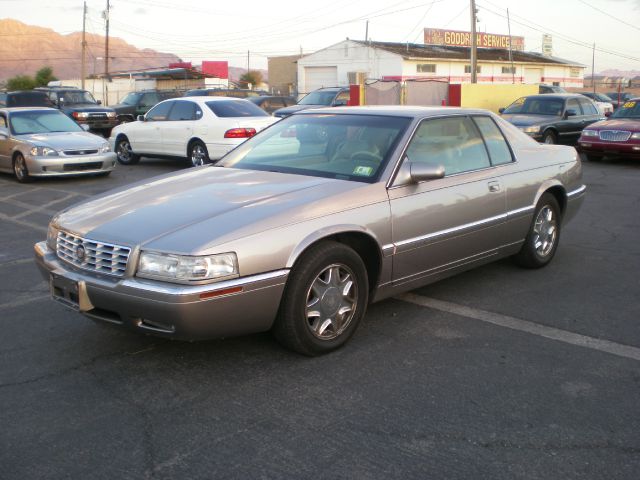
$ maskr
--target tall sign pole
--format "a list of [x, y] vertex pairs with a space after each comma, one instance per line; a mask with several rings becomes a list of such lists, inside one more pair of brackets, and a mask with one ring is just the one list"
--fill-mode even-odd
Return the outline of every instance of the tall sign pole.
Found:
[[105, 45], [105, 76], [108, 80], [109, 74], [109, 28], [110, 6], [110, 0], [107, 0], [105, 15], [106, 26]]
[[592, 77], [591, 75], [593, 90], [594, 95], [596, 92], [596, 86], [594, 70], [595, 70], [595, 41], [593, 45], [592, 60]]
[[476, 13], [475, 0], [470, 0], [471, 22], [471, 83], [477, 83], [477, 49], [476, 26]]
[[86, 18], [87, 8], [85, 0], [83, 10], [83, 24], [82, 39], [81, 52], [82, 50], [81, 57], [81, 88], [85, 90], [86, 66], [86, 45], [87, 47], [86, 39]]
[[509, 31], [509, 59], [511, 67], [512, 79], [512, 83], [515, 84], [515, 71], [513, 59], [512, 48], [512, 39], [510, 27], [510, 23], [509, 10], [507, 7], [508, 33]]

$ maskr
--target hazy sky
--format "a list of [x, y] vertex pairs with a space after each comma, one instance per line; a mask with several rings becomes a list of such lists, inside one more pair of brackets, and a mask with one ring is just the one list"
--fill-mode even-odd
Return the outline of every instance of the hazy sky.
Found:
[[[311, 52], [338, 42], [345, 38], [364, 39], [367, 18], [369, 22], [369, 36], [373, 41], [422, 42], [424, 27], [470, 30], [469, 0], [402, 1], [354, 0], [293, 1], [289, 0], [235, 1], [173, 0], [112, 0], [110, 33], [138, 47], [170, 52], [195, 63], [205, 60], [229, 60], [231, 65], [246, 67], [249, 49], [251, 68], [266, 68], [268, 56]], [[509, 8], [512, 35], [524, 36], [526, 50], [540, 52], [542, 32], [552, 34], [554, 55], [591, 66], [592, 44], [596, 44], [596, 71], [612, 68], [624, 70], [640, 70], [640, 0], [476, 0], [479, 20], [478, 31], [508, 34], [506, 14]], [[48, 27], [62, 34], [82, 30], [82, 0], [0, 0], [0, 18], [14, 18], [29, 24]], [[87, 0], [88, 10], [87, 31], [104, 34], [102, 13], [106, 6], [106, 0]]]

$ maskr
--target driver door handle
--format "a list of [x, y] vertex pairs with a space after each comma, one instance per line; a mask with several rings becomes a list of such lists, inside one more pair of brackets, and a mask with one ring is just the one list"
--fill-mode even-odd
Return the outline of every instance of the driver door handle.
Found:
[[490, 192], [498, 192], [501, 190], [501, 186], [499, 182], [497, 181], [492, 181], [488, 183], [488, 187]]

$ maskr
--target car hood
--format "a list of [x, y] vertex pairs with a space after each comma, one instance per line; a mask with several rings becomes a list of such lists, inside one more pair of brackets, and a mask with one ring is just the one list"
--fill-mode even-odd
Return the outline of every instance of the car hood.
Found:
[[503, 118], [511, 123], [516, 126], [521, 127], [537, 125], [541, 125], [549, 123], [560, 120], [562, 118], [558, 116], [546, 115], [536, 115], [514, 114], [503, 114], [502, 117]]
[[97, 136], [87, 132], [83, 131], [81, 132], [56, 132], [21, 135], [16, 135], [15, 139], [37, 146], [47, 146], [59, 150], [64, 150], [71, 149], [75, 150], [90, 149], [96, 149], [105, 143], [106, 139]]
[[274, 116], [276, 113], [280, 115], [284, 114], [285, 115], [289, 115], [302, 110], [313, 109], [327, 107], [327, 105], [297, 105], [299, 104], [291, 106], [282, 108], [275, 111]]
[[96, 112], [100, 113], [109, 112], [113, 112], [114, 110], [108, 107], [98, 105], [90, 104], [76, 104], [70, 105], [66, 104], [62, 107], [65, 111], [88, 112]]
[[589, 125], [588, 129], [593, 130], [622, 130], [636, 132], [640, 132], [640, 119], [620, 119], [610, 118], [610, 119], [602, 121], [597, 122]]
[[[208, 166], [177, 174], [169, 174], [112, 191], [61, 212], [53, 220], [60, 228], [92, 240], [131, 246], [139, 245], [148, 248], [177, 253], [196, 254], [212, 244], [225, 242], [287, 224], [337, 211], [341, 208], [353, 208], [364, 201], [364, 195], [358, 195], [357, 190], [372, 186], [365, 183], [297, 175]], [[342, 199], [336, 202], [335, 197], [342, 195]]]

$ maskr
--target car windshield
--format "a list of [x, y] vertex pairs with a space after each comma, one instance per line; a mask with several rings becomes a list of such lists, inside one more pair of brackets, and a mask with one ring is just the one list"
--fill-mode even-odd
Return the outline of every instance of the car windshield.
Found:
[[628, 101], [621, 105], [609, 118], [627, 118], [640, 119], [640, 101]]
[[607, 96], [607, 95], [599, 93], [597, 93], [595, 94], [595, 98], [597, 101], [604, 102], [610, 102], [613, 100]]
[[228, 101], [209, 101], [205, 103], [213, 113], [218, 117], [222, 117], [226, 118], [231, 117], [252, 117], [269, 116], [266, 112], [249, 101], [241, 100], [230, 100]]
[[333, 91], [315, 91], [310, 93], [301, 99], [297, 104], [304, 105], [320, 105], [329, 106], [332, 102], [335, 97], [337, 92]]
[[559, 116], [562, 112], [564, 103], [562, 99], [537, 97], [521, 97], [504, 110], [503, 114], [524, 114], [547, 115]]
[[97, 103], [93, 96], [88, 91], [77, 90], [79, 91], [69, 91], [59, 92], [58, 97], [66, 104], [95, 104]]
[[138, 101], [142, 95], [142, 93], [134, 93], [132, 92], [125, 96], [121, 103], [123, 104], [132, 106], [137, 105]]
[[275, 124], [239, 146], [222, 159], [216, 166], [268, 171], [323, 177], [371, 183], [378, 179], [399, 139], [411, 121], [409, 118], [367, 115], [342, 114], [338, 115], [320, 114], [316, 115], [304, 114], [291, 116]]
[[57, 132], [80, 132], [84, 130], [81, 127], [68, 117], [59, 111], [22, 111], [11, 113], [9, 118], [11, 131], [16, 135]]

